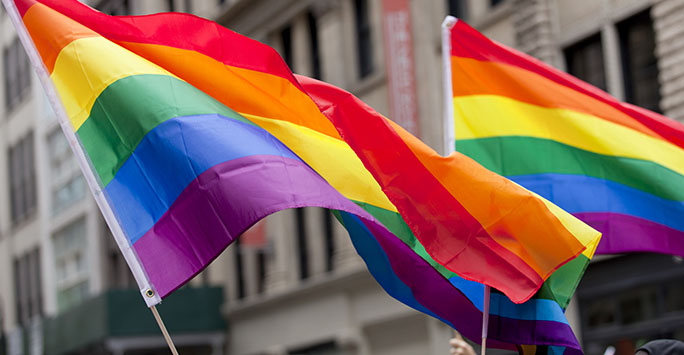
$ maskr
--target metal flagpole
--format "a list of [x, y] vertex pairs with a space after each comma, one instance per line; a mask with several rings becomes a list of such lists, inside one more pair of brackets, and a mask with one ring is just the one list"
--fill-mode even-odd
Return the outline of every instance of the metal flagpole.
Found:
[[140, 291], [147, 305], [151, 310], [173, 354], [179, 355], [157, 311], [155, 306], [161, 302], [161, 298], [156, 294], [137, 256], [127, 239], [105, 195], [102, 190], [101, 183], [93, 173], [92, 166], [85, 153], [78, 138], [72, 129], [70, 121], [55, 87], [35, 45], [32, 40], [29, 33], [22, 20], [18, 10], [12, 0], [1, 0], [17, 32], [19, 38], [41, 83], [52, 108], [76, 158], [90, 190], [102, 214], [138, 285]]

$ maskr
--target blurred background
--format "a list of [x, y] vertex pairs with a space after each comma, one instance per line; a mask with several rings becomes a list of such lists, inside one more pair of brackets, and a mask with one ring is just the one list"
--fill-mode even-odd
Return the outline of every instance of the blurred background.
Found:
[[[446, 14], [457, 16], [495, 40], [514, 47], [570, 73], [624, 100], [684, 121], [684, 0], [147, 0], [106, 0], [88, 2], [102, 11], [117, 15], [180, 11], [204, 17], [276, 48], [294, 72], [318, 78], [349, 90], [378, 111], [393, 118], [439, 152], [444, 152], [442, 125], [443, 108], [440, 25]], [[0, 216], [0, 355], [79, 354], [149, 355], [169, 352], [90, 193], [3, 7], [0, 11]], [[402, 305], [383, 292], [368, 273], [341, 226], [326, 209], [306, 208], [280, 212], [257, 224], [190, 283], [164, 301], [160, 310], [182, 355], [287, 355], [447, 354], [451, 329], [437, 321]], [[633, 354], [634, 348], [653, 338], [684, 338], [684, 263], [677, 257], [645, 254], [594, 258], [566, 314], [588, 354]], [[395, 12], [387, 12], [390, 2]]]

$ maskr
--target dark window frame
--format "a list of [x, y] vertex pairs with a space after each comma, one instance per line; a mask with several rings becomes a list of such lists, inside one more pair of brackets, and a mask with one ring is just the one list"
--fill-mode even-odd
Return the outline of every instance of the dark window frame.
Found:
[[620, 55], [622, 63], [622, 71], [625, 97], [625, 101], [656, 112], [661, 112], [660, 101], [661, 101], [659, 76], [658, 59], [655, 52], [656, 44], [653, 21], [650, 15], [650, 8], [632, 16], [618, 23], [617, 27], [620, 47]]
[[455, 17], [460, 19], [467, 20], [468, 18], [468, 9], [467, 0], [447, 0], [446, 5], [447, 3], [447, 10], [448, 14]]
[[40, 248], [35, 248], [13, 259], [13, 270], [15, 293], [15, 304], [17, 315], [17, 322], [24, 327], [28, 326], [30, 321], [37, 317], [42, 317], [44, 314], [42, 288], [42, 277]]
[[307, 21], [309, 33], [309, 56], [311, 68], [311, 77], [317, 79], [321, 80], [322, 76], [321, 70], [320, 51], [318, 33], [318, 26], [317, 19], [313, 13], [310, 10], [307, 14]]
[[293, 55], [292, 32], [292, 27], [289, 25], [281, 29], [280, 34], [281, 45], [282, 51], [282, 57], [285, 62], [292, 71], [294, 71], [293, 64]]
[[245, 278], [245, 267], [242, 252], [243, 252], [240, 241], [240, 238], [237, 238], [233, 243], [235, 251], [235, 256], [234, 260], [236, 273], [236, 277], [237, 299], [242, 300], [247, 296]]
[[358, 64], [358, 78], [363, 79], [371, 75], [375, 71], [374, 64], [372, 31], [370, 19], [370, 10], [368, 0], [354, 0], [355, 28]]
[[589, 36], [565, 48], [563, 52], [566, 62], [567, 72], [576, 77], [597, 87], [607, 92], [607, 75], [603, 50], [601, 32]]
[[33, 132], [29, 132], [13, 145], [9, 147], [8, 154], [9, 181], [10, 211], [11, 222], [14, 227], [18, 225], [35, 215], [37, 208], [37, 195], [34, 139]]
[[[589, 353], [598, 352], [597, 347], [620, 341], [629, 340], [638, 346], [640, 342], [657, 338], [672, 338], [672, 332], [684, 330], [684, 302], [679, 302], [676, 309], [667, 309], [664, 296], [670, 286], [677, 285], [681, 286], [684, 281], [684, 264], [680, 258], [662, 254], [631, 254], [593, 263], [588, 268], [578, 287], [576, 294], [581, 317], [583, 348]], [[642, 318], [634, 318], [635, 306], [625, 307], [625, 301], [635, 297], [641, 301], [640, 308]], [[616, 274], [624, 275], [615, 279]], [[654, 297], [646, 297], [650, 292]], [[630, 314], [624, 313], [626, 309]]]
[[326, 263], [325, 265], [326, 271], [331, 272], [334, 268], [334, 255], [335, 251], [334, 228], [334, 217], [331, 210], [326, 209], [322, 209], [323, 218], [324, 238], [325, 255], [326, 257], [325, 261]]
[[29, 96], [31, 84], [31, 70], [28, 58], [24, 51], [19, 39], [15, 37], [8, 46], [3, 49], [3, 63], [4, 81], [5, 97], [4, 97], [6, 112], [11, 112]]
[[96, 7], [99, 10], [104, 13], [115, 16], [126, 16], [132, 14], [132, 9], [131, 5], [130, 0], [101, 0]]
[[310, 261], [310, 257], [308, 241], [308, 234], [306, 226], [306, 212], [305, 208], [296, 208], [295, 211], [296, 233], [298, 261], [298, 276], [301, 281], [307, 279], [311, 276]]

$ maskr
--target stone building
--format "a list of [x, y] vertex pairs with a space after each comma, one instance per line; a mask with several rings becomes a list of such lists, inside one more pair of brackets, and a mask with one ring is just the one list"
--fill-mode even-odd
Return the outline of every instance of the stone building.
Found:
[[[447, 13], [463, 19], [490, 37], [526, 52], [610, 92], [617, 97], [684, 121], [684, 0], [294, 0], [105, 0], [89, 2], [112, 14], [141, 14], [165, 11], [185, 11], [204, 17], [275, 47], [295, 72], [315, 77], [347, 89], [385, 115], [401, 117], [397, 120], [438, 151], [443, 151], [440, 24]], [[132, 279], [88, 191], [39, 84], [26, 59], [4, 9], [0, 11], [0, 63], [0, 308], [0, 354], [164, 354], [164, 343], [133, 285]], [[161, 310], [183, 354], [266, 354], [446, 354], [451, 331], [441, 323], [401, 305], [384, 293], [369, 275], [342, 228], [326, 209], [308, 208], [278, 212], [249, 232], [249, 237], [230, 247], [205, 271], [164, 303]], [[609, 345], [626, 354], [634, 344], [656, 337], [684, 338], [684, 266], [681, 259], [656, 254], [598, 258], [589, 269], [567, 313], [588, 354], [602, 354]], [[408, 16], [388, 18], [387, 4], [402, 8]], [[392, 37], [384, 28], [399, 29], [403, 37]], [[403, 78], [390, 68], [402, 68]]]

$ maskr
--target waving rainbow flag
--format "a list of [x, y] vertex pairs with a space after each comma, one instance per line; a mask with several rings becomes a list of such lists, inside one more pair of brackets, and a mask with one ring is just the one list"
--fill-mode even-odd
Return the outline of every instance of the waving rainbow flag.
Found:
[[526, 55], [491, 41], [459, 20], [451, 31], [451, 67], [455, 121], [456, 149], [494, 171], [545, 197], [604, 234], [596, 253], [653, 252], [684, 256], [684, 125], [653, 112], [624, 103], [588, 84]]
[[[79, 143], [126, 240], [123, 249], [131, 251], [143, 273], [138, 283], [163, 298], [198, 273], [247, 228], [267, 215], [286, 208], [317, 206], [335, 210], [372, 274], [389, 294], [415, 309], [438, 318], [474, 339], [478, 339], [482, 304], [482, 282], [497, 288], [518, 303], [535, 295], [566, 301], [576, 284], [601, 234], [538, 196], [485, 169], [463, 155], [441, 156], [343, 90], [305, 78], [296, 78], [273, 49], [203, 19], [181, 13], [135, 17], [108, 17], [74, 0], [14, 0], [66, 113], [69, 126]], [[536, 314], [537, 301], [518, 306], [501, 294], [496, 294], [490, 324], [491, 345], [508, 348], [526, 344], [578, 346], [570, 327], [556, 321], [563, 312]]]

